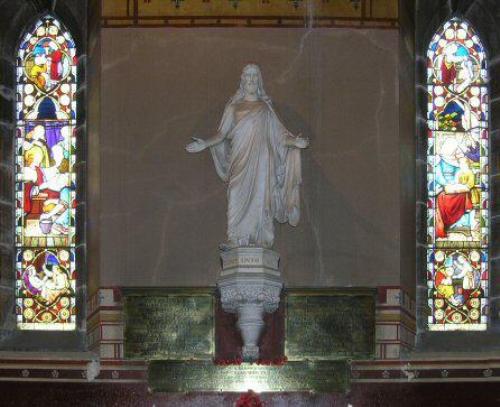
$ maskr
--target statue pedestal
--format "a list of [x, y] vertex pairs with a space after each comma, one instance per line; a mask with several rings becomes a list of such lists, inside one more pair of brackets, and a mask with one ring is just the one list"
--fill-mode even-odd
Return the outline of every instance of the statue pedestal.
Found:
[[238, 320], [237, 325], [241, 333], [243, 341], [243, 359], [247, 361], [257, 360], [259, 355], [258, 343], [264, 326], [263, 316], [264, 312], [271, 313], [276, 311], [279, 305], [281, 291], [283, 284], [278, 268], [279, 262], [279, 254], [271, 250], [255, 247], [243, 247], [221, 252], [222, 267], [221, 276], [217, 284], [221, 295], [221, 301], [224, 311], [238, 314]]

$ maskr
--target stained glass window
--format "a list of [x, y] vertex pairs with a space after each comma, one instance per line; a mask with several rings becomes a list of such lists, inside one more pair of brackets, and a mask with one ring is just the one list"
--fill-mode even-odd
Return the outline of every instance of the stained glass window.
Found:
[[436, 331], [463, 330], [485, 330], [487, 326], [488, 288], [489, 191], [488, 76], [487, 57], [480, 39], [468, 22], [454, 18], [444, 24], [431, 40], [427, 55], [428, 117], [427, 185], [428, 189], [427, 216], [427, 267], [428, 303], [431, 313], [428, 318], [429, 329]]
[[16, 311], [18, 328], [25, 330], [74, 330], [76, 320], [75, 297], [76, 274], [75, 263], [75, 150], [77, 58], [75, 44], [71, 36], [55, 17], [47, 16], [37, 22], [33, 30], [24, 35], [18, 50], [16, 71], [17, 89], [16, 109], [17, 113], [17, 124], [15, 145], [16, 163], [15, 193], [16, 197], [15, 221], [16, 271]]

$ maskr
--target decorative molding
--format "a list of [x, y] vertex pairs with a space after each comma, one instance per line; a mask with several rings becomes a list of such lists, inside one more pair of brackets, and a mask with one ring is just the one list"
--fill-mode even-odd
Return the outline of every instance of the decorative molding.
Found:
[[[135, 382], [146, 382], [147, 366], [146, 362], [134, 362], [128, 361], [116, 362], [91, 360], [96, 355], [88, 354], [88, 358], [66, 356], [63, 360], [56, 355], [48, 361], [47, 355], [40, 354], [30, 355], [30, 358], [21, 358], [19, 353], [12, 352], [9, 356], [4, 354], [0, 356], [0, 381], [39, 381], [62, 382], [120, 382], [124, 383]], [[84, 353], [80, 356], [86, 356]]]
[[276, 311], [279, 305], [281, 289], [281, 286], [251, 285], [253, 286], [245, 286], [229, 287], [221, 290], [221, 302], [225, 311], [234, 313], [242, 303], [257, 303], [262, 305], [266, 313], [272, 313]]
[[[500, 358], [490, 359], [438, 359], [398, 361], [351, 361], [351, 382], [356, 383], [374, 383], [453, 382], [493, 382], [500, 381]], [[0, 357], [0, 381], [37, 381], [60, 382], [88, 382], [143, 383], [147, 382], [147, 362], [120, 361], [112, 361], [91, 362], [83, 359], [61, 360], [48, 360], [42, 357], [38, 358], [33, 357], [24, 360], [13, 354], [11, 358]], [[98, 374], [94, 376], [92, 363], [98, 364]]]
[[101, 4], [102, 26], [106, 28], [135, 27], [258, 27], [308, 28], [315, 27], [340, 28], [371, 28], [394, 29], [398, 28], [398, 0], [102, 0]]
[[405, 290], [397, 286], [385, 286], [383, 287], [378, 287], [378, 299], [376, 309], [376, 358], [383, 360], [400, 359], [404, 353], [413, 349], [415, 344], [416, 328], [416, 313], [415, 302]]
[[372, 361], [353, 361], [351, 367], [351, 380], [358, 383], [395, 382], [473, 382], [480, 381], [485, 382], [500, 381], [500, 358], [486, 359], [464, 359], [460, 358], [443, 360], [444, 359], [429, 359], [423, 360], [382, 361], [380, 360]]
[[123, 360], [124, 356], [123, 352], [124, 330], [123, 306], [120, 289], [117, 287], [103, 287], [89, 297], [87, 304], [87, 338], [89, 350], [97, 353], [102, 360]]

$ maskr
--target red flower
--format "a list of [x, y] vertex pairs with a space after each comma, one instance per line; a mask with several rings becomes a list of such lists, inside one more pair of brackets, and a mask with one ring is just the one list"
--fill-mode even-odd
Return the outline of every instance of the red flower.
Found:
[[216, 365], [222, 366], [235, 365], [240, 365], [243, 363], [243, 359], [240, 357], [233, 359], [214, 359], [213, 362]]
[[259, 398], [257, 394], [251, 390], [248, 390], [248, 392], [244, 394], [242, 394], [238, 400], [236, 402], [235, 407], [264, 407], [264, 406], [262, 402]]

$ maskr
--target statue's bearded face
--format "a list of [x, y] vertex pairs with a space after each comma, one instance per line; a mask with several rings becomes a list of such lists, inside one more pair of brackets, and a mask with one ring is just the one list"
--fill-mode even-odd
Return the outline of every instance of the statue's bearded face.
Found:
[[259, 73], [255, 67], [249, 67], [243, 72], [242, 77], [244, 86], [244, 90], [247, 95], [256, 95], [258, 90], [259, 82]]

